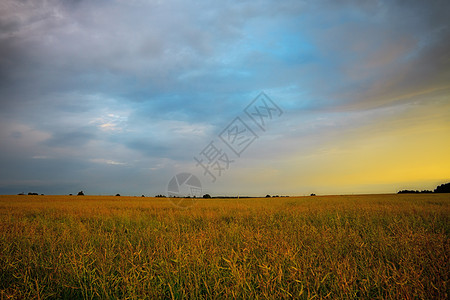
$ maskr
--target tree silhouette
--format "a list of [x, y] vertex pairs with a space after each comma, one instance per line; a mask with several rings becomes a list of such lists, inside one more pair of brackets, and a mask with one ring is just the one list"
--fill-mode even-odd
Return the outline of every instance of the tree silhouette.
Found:
[[77, 195], [80, 196], [84, 196], [84, 195], [83, 191], [80, 191], [80, 193], [79, 191]]
[[436, 193], [450, 193], [450, 183], [445, 183], [447, 184], [442, 184], [436, 187], [437, 188], [433, 191]]

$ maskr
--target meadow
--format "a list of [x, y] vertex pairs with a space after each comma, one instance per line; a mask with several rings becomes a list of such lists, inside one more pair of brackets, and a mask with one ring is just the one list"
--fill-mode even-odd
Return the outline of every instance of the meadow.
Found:
[[450, 248], [449, 231], [450, 194], [407, 194], [403, 195], [368, 195], [233, 199], [198, 199], [190, 209], [178, 209], [166, 198], [89, 196], [0, 196], [0, 299], [6, 299], [220, 299], [228, 298], [247, 299], [355, 299], [448, 299], [449, 259]]

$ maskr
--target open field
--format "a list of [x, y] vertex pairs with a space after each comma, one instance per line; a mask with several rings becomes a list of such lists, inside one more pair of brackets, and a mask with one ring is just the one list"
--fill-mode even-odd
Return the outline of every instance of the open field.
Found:
[[404, 299], [421, 298], [448, 299], [449, 260], [450, 246], [450, 194], [324, 196], [289, 198], [231, 199], [199, 199], [191, 209], [179, 210], [164, 198], [88, 196], [0, 196], [0, 298], [131, 298], [272, 298], [347, 298]]

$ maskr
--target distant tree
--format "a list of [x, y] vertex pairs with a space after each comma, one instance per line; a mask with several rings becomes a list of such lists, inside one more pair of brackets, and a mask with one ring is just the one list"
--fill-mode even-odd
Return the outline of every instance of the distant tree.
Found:
[[120, 196], [120, 194], [118, 193], [114, 196]]
[[436, 187], [437, 188], [433, 191], [436, 193], [450, 193], [450, 183], [444, 183], [446, 184], [442, 184]]
[[25, 195], [24, 192], [22, 192], [17, 195]]
[[72, 196], [72, 194], [69, 194], [69, 196]]
[[419, 191], [417, 190], [402, 190], [397, 193], [399, 194], [408, 194], [415, 193], [419, 193]]
[[311, 196], [315, 196], [317, 195], [313, 193], [311, 194], [309, 195]]
[[204, 193], [203, 198], [208, 199], [206, 198], [211, 198], [211, 195], [207, 194], [205, 194]]
[[141, 197], [145, 197], [143, 194]]
[[415, 190], [402, 190], [397, 193], [399, 194], [410, 194], [427, 193], [432, 193], [432, 191], [428, 190], [421, 190], [423, 191]]
[[268, 194], [264, 197], [268, 198], [272, 197]]
[[84, 195], [83, 191], [80, 191], [80, 193], [79, 191], [77, 195], [80, 196], [84, 196]]
[[402, 190], [397, 193], [399, 194], [409, 194], [426, 193], [432, 193], [432, 191], [428, 190], [421, 190], [423, 191], [415, 190]]

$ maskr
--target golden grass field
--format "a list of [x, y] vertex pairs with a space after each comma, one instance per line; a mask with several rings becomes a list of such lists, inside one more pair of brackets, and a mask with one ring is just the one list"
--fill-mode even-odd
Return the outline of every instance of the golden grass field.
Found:
[[0, 196], [0, 299], [28, 299], [65, 298], [104, 299], [181, 298], [208, 299], [213, 298], [266, 299], [298, 298], [303, 299], [323, 298], [410, 299], [448, 299], [449, 261], [450, 248], [449, 233], [450, 194], [330, 196], [244, 199], [198, 199], [193, 207], [183, 210], [176, 208], [168, 199], [157, 198], [93, 196]]

